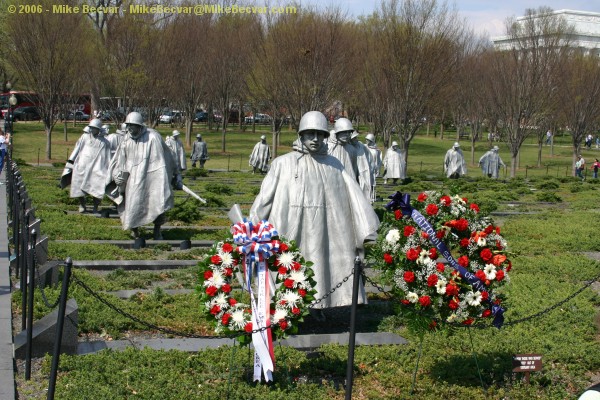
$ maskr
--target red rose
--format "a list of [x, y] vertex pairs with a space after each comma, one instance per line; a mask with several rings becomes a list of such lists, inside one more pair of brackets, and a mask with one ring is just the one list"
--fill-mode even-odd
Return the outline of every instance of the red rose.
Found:
[[293, 262], [292, 265], [292, 270], [295, 271], [299, 271], [301, 268], [301, 264], [300, 264], [297, 262]]
[[222, 316], [221, 321], [222, 325], [228, 325], [229, 321], [231, 317], [231, 314], [227, 313], [226, 313]]
[[435, 274], [431, 274], [427, 279], [427, 283], [429, 287], [431, 287], [436, 286], [436, 285], [438, 281], [438, 276]]
[[466, 219], [462, 218], [458, 220], [457, 219], [455, 227], [459, 231], [464, 231], [468, 229], [468, 222]]
[[403, 275], [405, 282], [410, 283], [414, 282], [415, 280], [415, 274], [411, 271], [405, 271]]
[[505, 275], [504, 271], [502, 270], [498, 270], [496, 273], [496, 280], [498, 281], [502, 281], [504, 279]]
[[227, 253], [231, 253], [233, 250], [233, 248], [231, 244], [229, 243], [224, 243], [222, 247], [222, 251]]
[[459, 288], [458, 287], [455, 283], [451, 282], [446, 285], [446, 295], [451, 297], [453, 296], [457, 296], [459, 292]]
[[237, 304], [237, 300], [233, 298], [230, 298], [229, 301], [230, 306], [235, 306]]
[[396, 220], [400, 220], [402, 217], [402, 211], [400, 210], [395, 210], [394, 215]]
[[269, 313], [270, 315], [274, 315], [276, 311], [274, 308], [270, 308]]
[[214, 315], [218, 314], [221, 310], [220, 306], [216, 305], [215, 305], [211, 308], [210, 312], [213, 316]]
[[445, 195], [440, 198], [441, 205], [442, 204], [446, 206], [450, 206], [451, 202], [451, 198], [449, 196]]
[[480, 210], [478, 205], [474, 203], [473, 203], [471, 204], [470, 205], [470, 209], [474, 211], [475, 213], [479, 213]]
[[507, 257], [504, 255], [498, 254], [493, 256], [492, 261], [493, 264], [498, 267], [505, 261], [506, 261]]
[[466, 268], [469, 264], [469, 260], [467, 256], [466, 255], [462, 255], [464, 256], [459, 257], [457, 261], [458, 261], [459, 265]]
[[428, 196], [423, 192], [419, 194], [417, 200], [420, 202], [424, 202], [427, 198]]
[[498, 226], [495, 228], [496, 234], [500, 234], [500, 232], [501, 228]]
[[232, 292], [231, 291], [231, 286], [228, 284], [223, 284], [221, 288], [222, 291], [226, 293]]
[[402, 299], [401, 302], [403, 305], [410, 305], [410, 301], [406, 299]]
[[469, 246], [470, 240], [468, 238], [465, 238], [461, 239], [459, 244], [460, 244], [461, 247], [465, 247], [465, 248]]
[[292, 310], [291, 310], [294, 315], [296, 315], [300, 314], [301, 310], [299, 308], [295, 307], [293, 307]]
[[438, 213], [439, 209], [436, 204], [428, 204], [426, 208], [426, 213], [430, 216], [434, 216]]
[[420, 303], [422, 307], [427, 307], [431, 305], [431, 298], [428, 296], [423, 296], [419, 298], [419, 303]]
[[459, 302], [458, 302], [453, 298], [449, 301], [448, 306], [451, 310], [455, 310], [458, 309], [459, 305]]
[[215, 265], [220, 265], [222, 261], [220, 256], [216, 255], [213, 255], [211, 258], [211, 263]]
[[253, 329], [252, 322], [248, 322], [245, 326], [244, 328], [245, 332], [249, 333], [252, 332]]
[[205, 291], [209, 296], [213, 297], [217, 294], [218, 290], [216, 286], [208, 286]]
[[445, 230], [438, 230], [440, 231], [436, 231], [436, 238], [441, 239], [445, 238], [446, 232]]
[[475, 274], [476, 277], [482, 281], [484, 281], [486, 280], [486, 276], [484, 271], [482, 270], [477, 270]]
[[488, 225], [484, 230], [485, 233], [489, 235], [490, 234], [494, 231], [494, 229], [493, 225]]
[[438, 272], [443, 273], [445, 269], [445, 265], [442, 263], [438, 262], [437, 264], [436, 262], [436, 268]]
[[426, 232], [422, 232], [421, 235], [421, 237], [427, 240], [428, 238], [429, 240], [429, 236]]
[[282, 319], [281, 321], [280, 319], [279, 326], [282, 331], [287, 329], [288, 327], [288, 322], [286, 320]]
[[471, 318], [469, 318], [461, 323], [464, 325], [470, 325], [472, 324], [474, 320]]
[[485, 318], [489, 317], [492, 313], [491, 310], [487, 309], [483, 311], [481, 317]]
[[305, 297], [306, 295], [306, 290], [304, 289], [300, 289], [299, 288], [298, 293], [301, 297]]
[[393, 258], [390, 254], [386, 253], [384, 255], [384, 261], [388, 264], [392, 264], [393, 262]]
[[483, 291], [481, 292], [482, 300], [483, 301], [487, 301], [489, 298], [489, 293], [487, 291]]
[[280, 266], [278, 269], [278, 273], [281, 275], [283, 275], [287, 274], [287, 268], [284, 266]]
[[493, 256], [493, 255], [490, 249], [488, 248], [484, 248], [480, 253], [480, 257], [487, 263], [488, 263], [492, 260]]
[[233, 274], [233, 269], [229, 267], [227, 269], [226, 267], [224, 271], [226, 276], [232, 276]]
[[287, 278], [284, 282], [284, 286], [291, 289], [294, 285], [294, 280], [292, 279]]
[[437, 249], [435, 248], [431, 248], [429, 251], [429, 256], [432, 260], [436, 260], [438, 258]]
[[284, 243], [280, 243], [280, 244], [279, 248], [280, 252], [284, 252], [288, 251], [289, 247]]
[[[281, 301], [280, 299], [279, 305], [285, 306], [286, 303], [287, 305], [287, 300], [282, 299]], [[275, 310], [271, 310], [272, 312]]]
[[406, 256], [409, 261], [414, 261], [418, 259], [420, 253], [420, 249], [417, 249], [411, 248], [406, 252]]
[[208, 270], [204, 272], [204, 279], [209, 279], [213, 277], [213, 272], [212, 270]]
[[408, 225], [404, 227], [404, 230], [403, 235], [406, 237], [408, 237], [413, 234], [416, 230], [413, 226]]

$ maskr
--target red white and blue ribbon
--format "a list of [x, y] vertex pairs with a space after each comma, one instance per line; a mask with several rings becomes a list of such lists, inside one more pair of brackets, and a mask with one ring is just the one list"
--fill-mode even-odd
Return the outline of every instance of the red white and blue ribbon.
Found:
[[[254, 381], [260, 381], [263, 373], [267, 382], [273, 380], [272, 375], [275, 361], [273, 347], [272, 335], [270, 327], [270, 304], [271, 296], [268, 275], [268, 266], [266, 260], [279, 251], [279, 240], [273, 240], [278, 234], [275, 228], [267, 221], [262, 221], [256, 225], [246, 219], [232, 226], [231, 231], [233, 235], [234, 242], [237, 246], [236, 250], [244, 255], [244, 275], [246, 286], [251, 296], [253, 330], [252, 337], [252, 342], [255, 349], [254, 364]], [[252, 288], [252, 280], [255, 267], [256, 265], [256, 284], [258, 292], [255, 297]]]
[[[472, 287], [479, 291], [483, 291], [487, 289], [484, 283], [472, 273], [465, 268], [458, 264], [447, 247], [436, 235], [436, 231], [422, 214], [410, 205], [410, 195], [397, 192], [393, 195], [388, 197], [392, 200], [385, 206], [389, 211], [401, 210], [402, 214], [406, 216], [410, 216], [421, 229], [427, 234], [430, 241], [448, 262], [450, 266], [459, 272], [460, 276], [464, 278]], [[504, 319], [503, 315], [504, 311], [502, 307], [488, 299], [492, 313], [494, 316], [493, 325], [499, 328], [503, 325]]]

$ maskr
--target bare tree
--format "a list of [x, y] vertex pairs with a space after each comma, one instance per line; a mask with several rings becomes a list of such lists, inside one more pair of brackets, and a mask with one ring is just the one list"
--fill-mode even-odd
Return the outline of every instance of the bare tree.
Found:
[[[7, 40], [5, 45], [13, 50], [8, 60], [12, 68], [19, 77], [23, 86], [32, 90], [38, 94], [40, 102], [39, 109], [46, 133], [46, 159], [51, 160], [51, 144], [52, 130], [56, 122], [65, 93], [74, 88], [77, 78], [85, 66], [80, 64], [81, 58], [74, 56], [73, 49], [84, 49], [89, 36], [89, 28], [79, 14], [64, 14], [42, 13], [40, 14], [22, 14], [17, 17], [6, 19], [4, 27]], [[42, 0], [37, 3], [43, 8], [51, 8], [54, 2], [49, 0]], [[77, 2], [73, 0], [63, 3], [74, 6]]]

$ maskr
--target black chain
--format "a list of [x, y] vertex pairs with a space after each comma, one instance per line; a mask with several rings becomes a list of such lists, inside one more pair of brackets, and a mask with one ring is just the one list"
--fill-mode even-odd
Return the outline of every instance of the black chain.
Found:
[[52, 309], [56, 308], [58, 305], [60, 300], [60, 296], [58, 296], [54, 303], [50, 304], [49, 300], [48, 300], [43, 283], [41, 282], [41, 278], [39, 272], [39, 267], [37, 263], [37, 253], [33, 247], [33, 258], [34, 268], [36, 273], [36, 277], [38, 282], [38, 287], [42, 296], [43, 301], [47, 308]]
[[321, 302], [326, 299], [330, 296], [345, 283], [354, 275], [354, 270], [353, 268], [351, 273], [345, 277], [336, 285], [320, 298], [313, 301], [309, 306], [313, 306], [320, 303]]

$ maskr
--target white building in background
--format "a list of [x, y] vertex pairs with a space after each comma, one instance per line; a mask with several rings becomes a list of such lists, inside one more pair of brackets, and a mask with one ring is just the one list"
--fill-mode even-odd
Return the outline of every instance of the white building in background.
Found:
[[[571, 10], [556, 10], [553, 14], [564, 18], [567, 23], [575, 27], [576, 35], [571, 38], [572, 42], [571, 47], [579, 48], [582, 53], [595, 55], [600, 57], [600, 13]], [[502, 50], [511, 48], [511, 39], [507, 36], [500, 36], [492, 38], [495, 47]], [[527, 17], [518, 17], [516, 20], [517, 22], [526, 20]]]

